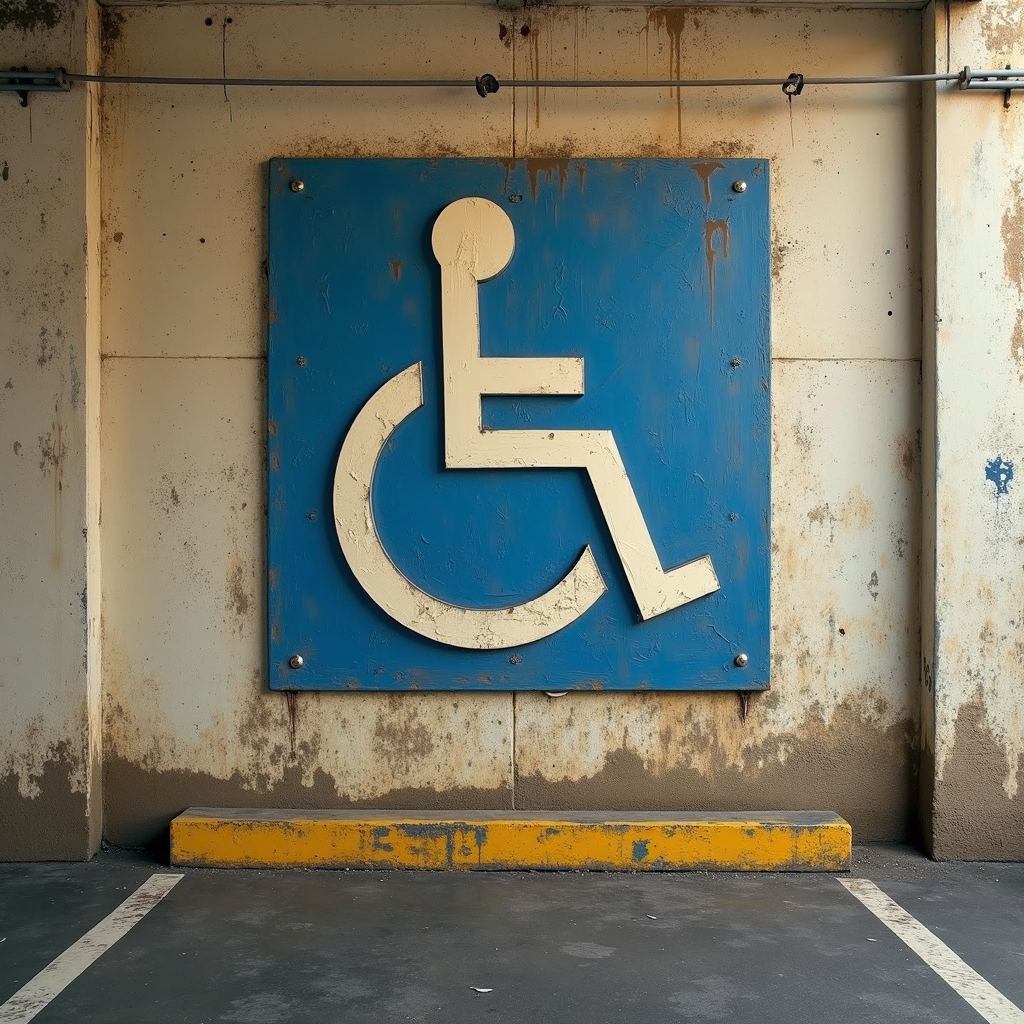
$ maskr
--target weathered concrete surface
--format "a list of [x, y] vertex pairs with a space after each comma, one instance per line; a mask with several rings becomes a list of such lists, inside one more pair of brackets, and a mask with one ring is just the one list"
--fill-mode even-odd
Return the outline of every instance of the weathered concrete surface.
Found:
[[[779, 93], [549, 92], [503, 90], [483, 101], [470, 91], [368, 91], [108, 89], [104, 104], [104, 586], [107, 836], [117, 842], [147, 842], [188, 804], [265, 806], [723, 808], [828, 806], [852, 819], [858, 837], [893, 838], [910, 834], [915, 798], [918, 363], [917, 105], [905, 90], [819, 91], [788, 105]], [[576, 155], [769, 156], [773, 191], [774, 510], [773, 693], [742, 706], [734, 695], [518, 697], [484, 695], [269, 694], [264, 679], [263, 353], [265, 331], [263, 162], [275, 155], [513, 155], [534, 155], [531, 174], [559, 174], [559, 161]], [[920, 16], [911, 12], [532, 10], [527, 15], [476, 8], [241, 8], [211, 12], [186, 6], [120, 10], [107, 17], [106, 68], [111, 72], [219, 74], [224, 43], [228, 74], [373, 76], [580, 75], [763, 74], [768, 66], [860, 73], [917, 69]]]
[[[773, 358], [843, 359], [914, 359], [920, 354], [919, 283], [919, 113], [917, 92], [903, 86], [848, 88], [813, 87], [789, 104], [778, 88], [702, 90], [520, 89], [516, 109], [516, 154], [537, 157], [601, 156], [758, 157], [771, 160], [773, 285], [772, 334]], [[920, 58], [920, 16], [915, 12], [734, 8], [544, 9], [516, 16], [516, 75], [525, 78], [712, 78], [784, 76], [796, 67], [806, 75], [860, 75], [917, 72]]]
[[709, 809], [829, 807], [850, 821], [860, 840], [913, 835], [916, 809], [916, 726], [914, 678], [919, 652], [914, 618], [917, 575], [919, 374], [912, 361], [775, 361], [773, 398], [772, 693], [751, 696], [746, 711], [735, 694], [571, 694], [555, 699], [521, 693], [516, 700], [516, 807], [694, 808]]
[[[924, 692], [924, 784], [926, 839], [935, 857], [1024, 858], [1024, 713], [1020, 699], [1024, 685], [1024, 577], [1020, 552], [1024, 537], [1024, 514], [1014, 467], [1024, 466], [1024, 407], [1021, 403], [1024, 355], [1024, 179], [1019, 170], [1024, 154], [1019, 103], [1004, 109], [1001, 93], [966, 95], [942, 87], [926, 108], [926, 127], [935, 144], [925, 180], [935, 185], [924, 214], [934, 218], [934, 241], [928, 240], [926, 388], [933, 397], [924, 423], [935, 465], [925, 482], [927, 545], [936, 555], [923, 563], [924, 610], [922, 680]], [[953, 8], [947, 22], [944, 10], [929, 10], [926, 21], [927, 56], [937, 68], [1017, 66], [1024, 57], [1024, 6], [1015, 1]]]
[[[902, 93], [817, 94], [791, 111], [782, 97], [645, 92], [557, 93], [505, 90], [485, 101], [466, 93], [265, 91], [110, 89], [104, 107], [105, 349], [104, 499], [107, 836], [118, 842], [145, 842], [186, 805], [456, 807], [798, 807], [825, 801], [871, 838], [906, 836], [913, 818], [916, 666], [917, 292], [915, 105]], [[509, 155], [539, 154], [533, 173], [552, 175], [568, 155], [768, 155], [772, 161], [775, 379], [775, 504], [774, 693], [751, 703], [745, 721], [735, 696], [517, 698], [495, 695], [283, 695], [264, 692], [262, 354], [264, 342], [263, 161], [274, 155]], [[207, 12], [186, 7], [120, 11], [110, 19], [107, 71], [161, 74], [218, 72], [225, 39], [228, 74], [469, 77], [481, 73], [623, 75], [762, 74], [768, 30], [787, 69], [795, 49], [808, 70], [913, 70], [920, 19], [909, 13], [732, 12], [531, 11], [529, 16], [466, 8], [237, 9], [206, 22]], [[513, 730], [518, 773], [513, 796]]]
[[509, 807], [511, 803], [511, 696], [483, 694], [439, 695], [291, 694], [267, 691], [265, 677], [264, 511], [262, 361], [253, 359], [109, 359], [104, 363], [104, 556], [106, 560], [104, 625], [106, 836], [115, 842], [132, 844], [149, 841], [188, 805]]
[[[93, 90], [83, 88], [70, 95], [35, 96], [26, 110], [8, 93], [0, 104], [0, 401], [0, 568], [4, 583], [0, 595], [0, 859], [88, 857], [98, 846], [100, 834], [99, 612], [98, 465], [98, 131], [93, 130], [97, 104]], [[96, 49], [96, 11], [84, 2], [11, 2], [0, 4], [0, 66], [66, 67], [88, 71]]]

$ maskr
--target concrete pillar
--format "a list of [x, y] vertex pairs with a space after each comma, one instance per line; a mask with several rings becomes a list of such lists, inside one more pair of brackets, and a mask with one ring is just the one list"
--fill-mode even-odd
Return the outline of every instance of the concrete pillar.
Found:
[[[0, 94], [0, 577], [0, 859], [80, 859], [94, 854], [100, 841], [99, 504], [99, 169], [96, 95], [92, 87], [75, 86], [69, 95], [32, 95], [25, 109], [13, 93]], [[85, 0], [0, 0], [0, 67], [92, 69], [98, 54], [98, 11]]]
[[[1024, 859], [1024, 348], [1024, 94], [1015, 94], [1006, 109], [1002, 93], [961, 93], [955, 84], [924, 89], [924, 389], [925, 395], [923, 444], [925, 531], [922, 577], [922, 810], [926, 847], [939, 859]], [[1024, 61], [1024, 2], [991, 0], [983, 4], [931, 4], [925, 11], [924, 52], [935, 69], [1020, 67]]]

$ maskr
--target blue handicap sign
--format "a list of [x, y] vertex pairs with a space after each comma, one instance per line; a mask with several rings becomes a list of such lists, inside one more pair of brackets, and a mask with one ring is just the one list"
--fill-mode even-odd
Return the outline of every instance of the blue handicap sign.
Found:
[[523, 160], [278, 159], [269, 165], [268, 598], [270, 686], [278, 690], [752, 690], [769, 684], [770, 398], [768, 165], [758, 160]]

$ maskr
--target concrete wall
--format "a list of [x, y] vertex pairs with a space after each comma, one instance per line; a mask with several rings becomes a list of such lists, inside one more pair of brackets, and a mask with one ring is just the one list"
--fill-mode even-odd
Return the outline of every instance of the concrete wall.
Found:
[[[187, 804], [499, 808], [832, 808], [851, 819], [858, 839], [912, 837], [920, 808], [926, 844], [937, 857], [1024, 857], [1022, 612], [1024, 520], [1019, 507], [1024, 369], [1024, 142], [1019, 127], [1024, 100], [938, 87], [809, 88], [790, 105], [778, 90], [503, 90], [483, 101], [470, 90], [352, 91], [77, 86], [69, 95], [34, 96], [28, 110], [0, 94], [0, 703], [0, 857], [88, 857], [103, 833], [115, 843], [148, 842]], [[734, 695], [270, 694], [263, 653], [265, 240], [264, 162], [273, 156], [484, 155], [533, 160], [538, 175], [575, 156], [765, 156], [772, 162], [773, 394], [772, 691], [743, 703]], [[901, 10], [533, 8], [507, 12], [485, 6], [167, 6], [94, 9], [80, 0], [0, 0], [0, 64], [160, 74], [344, 77], [686, 77], [873, 73], [1024, 64], [1024, 4], [1019, 0]]]
[[[506, 90], [482, 102], [471, 90], [353, 91], [109, 87], [103, 100], [103, 468], [105, 833], [114, 843], [146, 842], [187, 804], [292, 806], [690, 808], [828, 807], [849, 817], [859, 839], [904, 838], [912, 833], [917, 797], [920, 502], [920, 115], [918, 91], [905, 87], [810, 90], [789, 105], [779, 90], [706, 92]], [[268, 693], [263, 650], [265, 242], [264, 161], [272, 156], [485, 155], [549, 161], [579, 156], [757, 156], [771, 159], [773, 219], [773, 690], [743, 705], [735, 695], [315, 695]], [[112, 73], [218, 75], [229, 75], [471, 78], [485, 71], [508, 77], [689, 77], [916, 71], [921, 58], [921, 14], [907, 11], [534, 9], [513, 13], [485, 7], [187, 7], [112, 9], [106, 20], [105, 69]]]
[[[1019, 92], [1006, 108], [1001, 93], [962, 94], [947, 87], [930, 96], [925, 115], [930, 154], [925, 222], [931, 225], [926, 298], [926, 393], [929, 397], [925, 426], [929, 470], [925, 482], [925, 533], [929, 556], [923, 563], [923, 805], [929, 849], [939, 858], [1024, 859], [1024, 535], [1024, 521], [1019, 498], [1024, 461], [1024, 114]], [[936, 69], [1020, 67], [1024, 60], [1024, 5], [1017, 2], [978, 5], [936, 12], [927, 22], [926, 50]]]
[[[25, 109], [11, 93], [0, 98], [0, 578], [0, 858], [87, 857], [97, 848], [100, 836], [99, 507], [99, 135], [95, 90], [82, 88], [69, 95], [36, 95]], [[0, 66], [91, 68], [99, 55], [95, 10], [80, 1], [0, 2]]]

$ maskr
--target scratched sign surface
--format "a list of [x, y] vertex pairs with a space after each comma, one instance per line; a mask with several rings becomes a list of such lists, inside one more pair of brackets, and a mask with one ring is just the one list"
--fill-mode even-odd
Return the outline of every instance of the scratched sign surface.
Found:
[[766, 161], [559, 160], [274, 160], [269, 164], [268, 597], [270, 686], [277, 689], [366, 690], [764, 689], [769, 683], [769, 181]]

